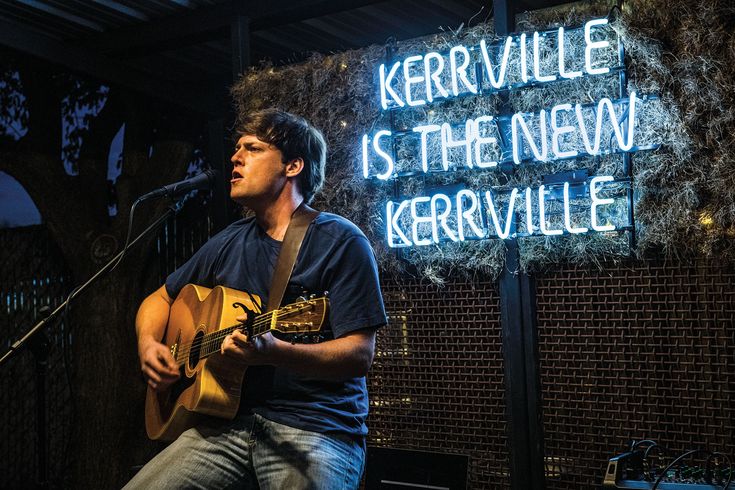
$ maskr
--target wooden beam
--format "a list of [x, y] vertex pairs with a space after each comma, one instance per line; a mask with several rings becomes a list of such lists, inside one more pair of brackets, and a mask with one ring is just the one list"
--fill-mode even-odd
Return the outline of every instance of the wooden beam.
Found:
[[[389, 4], [386, 0], [273, 0], [269, 2], [259, 2], [257, 8], [248, 12], [252, 20], [252, 30], [262, 30], [303, 21], [376, 4], [383, 3]], [[236, 3], [246, 3], [246, 0], [241, 0]]]
[[515, 0], [515, 12], [531, 11], [536, 10], [544, 9], [554, 7], [564, 4], [570, 3], [574, 3], [578, 0]]
[[188, 91], [178, 83], [166, 82], [141, 73], [125, 64], [80, 47], [68, 45], [57, 40], [24, 28], [15, 23], [0, 18], [0, 44], [7, 46], [21, 52], [64, 67], [99, 79], [103, 82], [122, 86], [155, 98], [173, 103], [178, 106], [188, 108], [204, 114], [211, 112], [216, 105], [199, 91]]
[[239, 78], [251, 64], [250, 55], [250, 21], [245, 15], [236, 15], [231, 21], [231, 28], [232, 66], [233, 80], [238, 80]]
[[387, 0], [272, 0], [265, 2], [251, 2], [244, 0], [231, 0], [230, 2], [196, 10], [176, 17], [165, 18], [74, 40], [74, 44], [81, 46], [93, 46], [97, 50], [106, 54], [128, 58], [187, 46], [217, 39], [226, 39], [230, 32], [231, 21], [238, 16], [248, 17], [250, 32], [259, 31], [384, 2]]
[[201, 8], [183, 15], [165, 18], [108, 31], [102, 34], [84, 37], [74, 40], [74, 44], [81, 46], [93, 46], [96, 50], [112, 56], [133, 57], [158, 51], [163, 51], [198, 44], [215, 39], [224, 39], [229, 33], [230, 22], [233, 16], [237, 15], [237, 11], [232, 2], [205, 8]]

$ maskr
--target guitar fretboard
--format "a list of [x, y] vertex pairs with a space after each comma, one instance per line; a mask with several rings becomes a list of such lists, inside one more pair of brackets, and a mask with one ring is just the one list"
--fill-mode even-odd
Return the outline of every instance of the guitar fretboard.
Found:
[[[277, 330], [286, 333], [299, 333], [313, 331], [314, 322], [305, 322], [289, 324], [277, 323], [282, 318], [298, 317], [308, 312], [323, 315], [326, 307], [326, 297], [316, 298], [288, 305], [280, 309], [258, 315], [253, 320], [250, 335], [252, 339], [273, 330]], [[178, 366], [183, 365], [192, 355], [198, 359], [203, 359], [220, 351], [222, 343], [227, 335], [231, 334], [236, 329], [243, 330], [247, 327], [245, 323], [239, 323], [196, 337], [192, 342], [178, 345], [171, 346], [171, 351]], [[317, 329], [321, 327], [321, 318], [318, 318], [319, 322]]]
[[[179, 345], [174, 357], [179, 366], [185, 363], [189, 357], [191, 353], [197, 354], [198, 358], [202, 359], [220, 351], [222, 343], [227, 336], [237, 329], [244, 330], [247, 325], [240, 323], [204, 335], [196, 339], [192, 343]], [[264, 334], [271, 330], [271, 326], [280, 309], [274, 311], [262, 314], [255, 317], [252, 327], [252, 336], [253, 338]]]

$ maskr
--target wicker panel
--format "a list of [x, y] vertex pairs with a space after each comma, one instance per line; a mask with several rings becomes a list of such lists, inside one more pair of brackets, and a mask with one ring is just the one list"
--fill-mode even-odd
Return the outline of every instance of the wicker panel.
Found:
[[197, 196], [194, 202], [187, 202], [179, 214], [165, 223], [158, 237], [157, 244], [157, 250], [159, 257], [159, 274], [160, 284], [164, 283], [167, 276], [183, 264], [215, 233], [214, 224], [205, 203], [199, 206], [203, 196]]
[[503, 383], [503, 372], [497, 289], [488, 280], [473, 284], [452, 282], [439, 289], [414, 281], [386, 283], [383, 290], [391, 323], [379, 332], [377, 356], [368, 379], [371, 401], [369, 445], [465, 454], [470, 456], [469, 488], [508, 488]]
[[546, 455], [553, 468], [547, 476], [547, 489], [588, 489], [600, 483], [607, 459], [621, 450], [627, 439], [652, 438], [676, 451], [705, 446], [734, 455], [735, 448], [735, 272], [712, 262], [684, 263], [649, 262], [611, 266], [603, 272], [570, 267], [538, 279], [538, 312]]
[[[2, 301], [0, 328], [3, 355], [11, 344], [43, 318], [38, 309], [48, 305], [52, 310], [66, 299], [68, 291], [68, 275], [64, 269], [60, 251], [51, 243], [45, 227], [40, 226], [0, 231], [0, 297]], [[37, 481], [38, 455], [37, 447], [35, 369], [34, 357], [29, 350], [23, 349], [0, 369], [0, 465], [4, 488], [23, 488]], [[51, 456], [48, 463], [53, 486], [62, 486], [65, 466], [71, 462], [63, 456], [68, 453], [69, 421], [71, 415], [70, 398], [63, 358], [62, 333], [58, 323], [46, 330], [51, 344], [46, 387], [48, 432], [47, 442]]]
[[[735, 329], [735, 271], [710, 263], [638, 263], [607, 267], [606, 272], [569, 267], [538, 278], [538, 312], [548, 489], [587, 489], [599, 484], [607, 459], [620, 450], [627, 439], [652, 438], [676, 450], [705, 445], [735, 454]], [[490, 281], [450, 282], [440, 289], [413, 280], [383, 283], [390, 322], [379, 334], [377, 356], [369, 377], [371, 400], [369, 445], [465, 454], [470, 455], [470, 489], [509, 488], [499, 306], [496, 285]], [[5, 346], [38, 320], [40, 306], [62, 302], [68, 281], [58, 251], [50, 245], [45, 229], [39, 228], [0, 231], [0, 290], [3, 300], [0, 327]], [[0, 459], [6, 485], [13, 488], [36, 479], [35, 408], [32, 355], [23, 352], [0, 370]], [[50, 464], [52, 474], [63, 479], [70, 407], [61, 354], [59, 327], [52, 329], [52, 355], [48, 385]], [[159, 242], [163, 270], [178, 266], [212, 231], [207, 219], [183, 216], [188, 232], [171, 222]]]
[[[62, 254], [53, 244], [44, 226], [0, 230], [0, 296], [2, 303], [0, 310], [0, 337], [4, 354], [10, 344], [41, 319], [40, 308], [49, 304], [52, 310], [65, 300], [70, 288]], [[15, 356], [0, 371], [0, 471], [3, 475], [2, 488], [22, 488], [36, 481], [38, 464], [34, 362], [33, 356], [27, 351]], [[48, 331], [50, 345], [49, 373], [46, 384], [48, 435], [48, 463], [52, 487], [65, 487], [70, 476], [71, 455], [68, 446], [73, 411], [63, 357], [65, 350], [60, 326], [56, 323]], [[169, 220], [159, 235], [157, 246], [160, 257], [160, 268], [165, 274], [184, 262], [212, 233], [212, 223], [202, 206], [187, 205], [176, 218]]]

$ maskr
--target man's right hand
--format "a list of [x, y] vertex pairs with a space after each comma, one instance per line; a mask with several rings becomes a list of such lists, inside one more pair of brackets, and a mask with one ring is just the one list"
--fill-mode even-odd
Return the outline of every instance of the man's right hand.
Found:
[[174, 359], [167, 347], [154, 339], [151, 338], [147, 340], [141, 340], [139, 347], [139, 354], [142, 371], [149, 385], [154, 389], [158, 391], [162, 391], [179, 379], [180, 375]]

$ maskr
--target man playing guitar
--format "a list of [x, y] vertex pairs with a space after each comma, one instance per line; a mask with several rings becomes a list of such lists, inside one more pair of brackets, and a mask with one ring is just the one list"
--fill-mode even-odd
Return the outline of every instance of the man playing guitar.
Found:
[[[233, 420], [209, 417], [185, 432], [147, 464], [125, 488], [182, 488], [357, 489], [363, 468], [368, 404], [365, 377], [374, 356], [376, 330], [386, 322], [374, 255], [364, 234], [350, 221], [330, 213], [320, 213], [309, 226], [290, 278], [287, 301], [291, 292], [329, 293], [329, 307], [321, 342], [307, 344], [271, 331], [251, 339], [239, 328], [223, 338], [218, 356], [224, 356], [245, 371], [239, 411]], [[242, 118], [232, 161], [231, 199], [251, 211], [253, 216], [239, 220], [210, 239], [188, 262], [169, 276], [163, 286], [142, 301], [136, 320], [140, 364], [151, 390], [167, 390], [181, 379], [182, 371], [163, 340], [173, 300], [187, 283], [211, 288], [223, 286], [259, 296], [265, 305], [279, 251], [294, 210], [311, 200], [323, 183], [327, 147], [320, 132], [300, 117], [270, 108]]]

